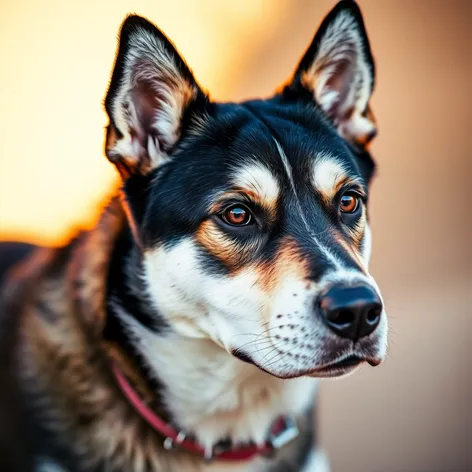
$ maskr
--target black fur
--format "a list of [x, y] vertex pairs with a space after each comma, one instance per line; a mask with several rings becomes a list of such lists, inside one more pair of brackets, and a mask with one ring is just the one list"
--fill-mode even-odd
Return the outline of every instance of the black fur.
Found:
[[30, 254], [35, 249], [34, 245], [28, 243], [18, 242], [10, 242], [6, 241], [0, 243], [0, 284], [4, 281], [7, 276], [8, 272], [12, 267]]
[[[320, 275], [330, 266], [320, 267], [320, 259], [311, 236], [297, 212], [291, 211], [295, 204], [288, 179], [275, 143], [274, 138], [280, 143], [291, 164], [299, 195], [314, 233], [321, 234], [334, 222], [329, 218], [329, 209], [325, 208], [315, 194], [307, 172], [317, 155], [328, 152], [340, 159], [351, 172], [352, 176], [360, 176], [365, 183], [363, 189], [368, 196], [368, 185], [375, 167], [368, 153], [360, 154], [339, 137], [335, 130], [319, 110], [311, 104], [297, 101], [286, 101], [282, 95], [267, 101], [253, 101], [240, 104], [216, 105], [210, 124], [204, 134], [183, 138], [171, 161], [155, 171], [150, 181], [158, 180], [160, 184], [146, 189], [147, 202], [143, 218], [139, 223], [143, 243], [147, 248], [160, 243], [172, 245], [198, 228], [202, 221], [213, 216], [208, 213], [205, 206], [209, 194], [218, 190], [226, 190], [231, 173], [239, 166], [250, 161], [254, 155], [283, 182], [282, 206], [275, 225], [268, 228], [265, 215], [260, 214], [261, 230], [230, 233], [231, 237], [243, 244], [246, 239], [260, 238], [264, 240], [263, 251], [251, 255], [252, 260], [268, 260], [276, 251], [278, 243], [282, 237], [291, 236], [305, 249], [307, 257], [313, 258], [313, 273]], [[329, 248], [349, 265], [356, 266], [348, 254], [331, 238], [326, 237]], [[133, 207], [143, 200], [143, 191], [133, 192], [127, 189], [127, 198]], [[224, 272], [225, 268], [219, 261], [208, 258], [205, 263], [209, 270]], [[143, 178], [135, 175], [130, 180]], [[262, 210], [252, 206], [256, 213]], [[338, 228], [342, 229], [340, 222], [336, 221]]]
[[160, 383], [153, 379], [147, 370], [146, 365], [130, 340], [123, 324], [116, 312], [117, 306], [125, 309], [127, 313], [131, 313], [136, 320], [150, 330], [157, 333], [170, 328], [164, 320], [152, 309], [144, 288], [141, 276], [142, 269], [139, 252], [133, 242], [133, 238], [128, 227], [126, 226], [116, 241], [108, 274], [107, 287], [107, 298], [108, 302], [106, 323], [103, 335], [105, 339], [117, 344], [120, 348], [126, 352], [136, 368], [147, 380], [152, 389], [159, 395], [162, 389]]
[[[136, 28], [141, 28], [157, 38], [174, 61], [179, 74], [198, 91], [184, 112], [180, 125], [180, 139], [170, 147], [162, 148], [171, 157], [166, 163], [144, 175], [120, 167], [121, 163], [116, 163], [122, 174], [127, 176], [122, 185], [122, 196], [131, 215], [129, 224], [124, 227], [115, 241], [106, 280], [106, 320], [103, 338], [117, 344], [126, 352], [138, 371], [155, 392], [165, 395], [159, 382], [152, 378], [116, 313], [117, 307], [121, 307], [145, 327], [157, 334], [173, 329], [155, 309], [149, 299], [141, 277], [143, 252], [158, 245], [170, 247], [192, 234], [208, 219], [214, 220], [236, 244], [242, 247], [249, 242], [255, 243], [249, 255], [239, 261], [239, 266], [248, 261], [264, 263], [275, 260], [282, 241], [288, 238], [296, 242], [301, 257], [308, 262], [310, 270], [309, 279], [317, 280], [331, 268], [332, 262], [325, 257], [313, 240], [313, 233], [348, 268], [359, 268], [358, 263], [327, 229], [334, 228], [347, 237], [346, 230], [335, 209], [317, 194], [310, 179], [312, 164], [321, 155], [328, 153], [340, 160], [353, 178], [359, 178], [367, 202], [370, 182], [376, 168], [369, 153], [346, 142], [300, 82], [300, 74], [308, 68], [316, 55], [322, 35], [334, 17], [344, 10], [349, 10], [357, 21], [362, 34], [365, 52], [372, 67], [372, 85], [375, 77], [375, 69], [362, 18], [356, 3], [346, 0], [338, 4], [325, 20], [299, 64], [291, 82], [269, 100], [253, 100], [240, 103], [212, 103], [196, 82], [190, 70], [163, 33], [146, 20], [135, 16], [128, 17], [123, 24], [114, 70], [104, 106], [110, 118], [108, 133], [114, 132], [121, 137], [113, 118], [113, 107], [124, 70], [130, 35]], [[48, 454], [67, 465], [71, 471], [76, 470], [72, 454], [57, 449], [42, 430], [35, 430], [25, 418], [30, 414], [23, 406], [29, 402], [22, 401], [12, 368], [15, 337], [19, 328], [12, 307], [0, 326], [0, 364], [2, 383], [0, 390], [0, 470], [30, 470], [32, 455]], [[261, 163], [275, 175], [282, 188], [275, 217], [271, 219], [256, 203], [247, 202], [257, 222], [254, 226], [235, 229], [224, 225], [218, 215], [209, 213], [208, 197], [218, 191], [228, 190], [228, 183], [234, 170], [250, 162]], [[290, 458], [267, 469], [272, 472], [295, 471], [304, 463], [314, 439], [310, 417], [303, 435]], [[9, 267], [32, 251], [32, 245], [0, 245], [0, 280]], [[200, 252], [203, 270], [209, 273], [228, 274], [234, 270], [202, 246]], [[297, 187], [296, 197], [276, 143], [280, 145], [290, 164]], [[195, 131], [193, 117], [197, 114], [206, 118], [200, 131]], [[61, 265], [67, 265], [72, 245], [57, 259]], [[21, 440], [22, 431], [35, 432], [34, 440]], [[294, 210], [298, 204], [304, 208], [304, 217]], [[43, 314], [54, 322], [53, 315], [44, 307]], [[251, 362], [243, 353], [237, 353], [241, 360]], [[11, 425], [12, 442], [6, 424]], [[308, 229], [304, 218], [310, 222]]]

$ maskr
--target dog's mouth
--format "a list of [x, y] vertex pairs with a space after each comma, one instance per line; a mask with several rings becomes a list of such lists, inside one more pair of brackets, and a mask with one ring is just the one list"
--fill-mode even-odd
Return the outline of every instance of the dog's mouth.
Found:
[[380, 359], [361, 357], [357, 355], [351, 355], [341, 360], [328, 364], [321, 367], [310, 370], [306, 375], [313, 377], [338, 377], [349, 373], [365, 362], [372, 366], [376, 366], [381, 363]]
[[[286, 376], [280, 376], [276, 375], [277, 377], [286, 378], [294, 378], [302, 376], [307, 376], [316, 378], [333, 377], [339, 377], [350, 373], [362, 364], [366, 362], [372, 366], [376, 366], [380, 364], [382, 360], [375, 358], [358, 356], [353, 354], [340, 360], [318, 367], [292, 375]], [[240, 353], [232, 353], [237, 357], [245, 362], [250, 363], [257, 366], [250, 357], [239, 352]], [[259, 366], [258, 367], [265, 371], [265, 369]]]
[[341, 360], [334, 362], [318, 368], [312, 369], [307, 375], [314, 377], [331, 377], [343, 375], [348, 373], [352, 371], [364, 362], [369, 361], [365, 358], [362, 358], [356, 355], [351, 355]]

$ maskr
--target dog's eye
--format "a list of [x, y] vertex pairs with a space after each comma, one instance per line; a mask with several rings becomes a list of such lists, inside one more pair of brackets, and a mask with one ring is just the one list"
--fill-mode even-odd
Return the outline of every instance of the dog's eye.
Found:
[[248, 208], [240, 204], [236, 204], [229, 207], [222, 212], [221, 216], [224, 221], [228, 224], [232, 226], [245, 226], [251, 224], [253, 221], [253, 217], [251, 213]]
[[356, 212], [359, 208], [360, 204], [359, 199], [360, 201], [360, 198], [354, 194], [350, 193], [347, 193], [342, 196], [340, 200], [339, 207], [340, 205], [340, 211], [343, 213], [347, 213], [351, 214]]

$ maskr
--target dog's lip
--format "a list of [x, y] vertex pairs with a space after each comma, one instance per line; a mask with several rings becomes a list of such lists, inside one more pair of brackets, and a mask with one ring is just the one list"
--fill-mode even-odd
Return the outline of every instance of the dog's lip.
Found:
[[315, 375], [318, 373], [324, 373], [342, 371], [349, 371], [358, 366], [362, 363], [368, 361], [367, 359], [356, 355], [351, 355], [344, 358], [324, 365], [310, 370], [307, 375]]
[[382, 361], [380, 358], [359, 356], [354, 354], [340, 360], [312, 369], [308, 373], [304, 374], [313, 377], [332, 377], [344, 375], [352, 371], [365, 362], [374, 367], [379, 365]]
[[319, 371], [344, 368], [353, 367], [357, 366], [362, 363], [366, 362], [370, 365], [374, 367], [379, 365], [382, 361], [380, 358], [368, 357], [355, 354], [351, 354], [351, 355], [327, 364], [321, 366], [312, 370]]
[[374, 358], [370, 357], [365, 359], [367, 360], [366, 361], [370, 366], [375, 367], [381, 364], [382, 363], [382, 359], [378, 358]]
[[297, 378], [305, 376], [312, 377], [337, 377], [349, 373], [365, 362], [372, 366], [377, 366], [383, 361], [379, 358], [362, 356], [353, 354], [330, 363], [325, 364], [305, 371], [301, 371], [294, 375], [279, 375], [260, 366], [253, 361], [251, 357], [239, 351], [232, 351], [233, 355], [243, 361], [252, 364], [271, 375], [283, 379]]

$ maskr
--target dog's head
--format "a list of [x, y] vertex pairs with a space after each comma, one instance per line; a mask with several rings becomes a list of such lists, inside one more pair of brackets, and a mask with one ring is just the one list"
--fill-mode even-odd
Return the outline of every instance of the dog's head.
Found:
[[174, 331], [186, 336], [209, 338], [232, 354], [278, 377], [342, 375], [363, 361], [378, 364], [386, 354], [387, 321], [379, 291], [368, 271], [370, 248], [367, 202], [374, 165], [366, 147], [377, 131], [368, 105], [374, 83], [374, 66], [361, 14], [354, 1], [341, 1], [326, 17], [287, 85], [269, 99], [227, 104], [213, 103], [197, 83], [185, 62], [162, 32], [142, 17], [129, 16], [122, 25], [118, 54], [105, 106], [111, 122], [107, 130], [106, 155], [117, 167], [123, 179], [123, 199], [133, 234], [143, 253], [145, 282], [156, 311]]

